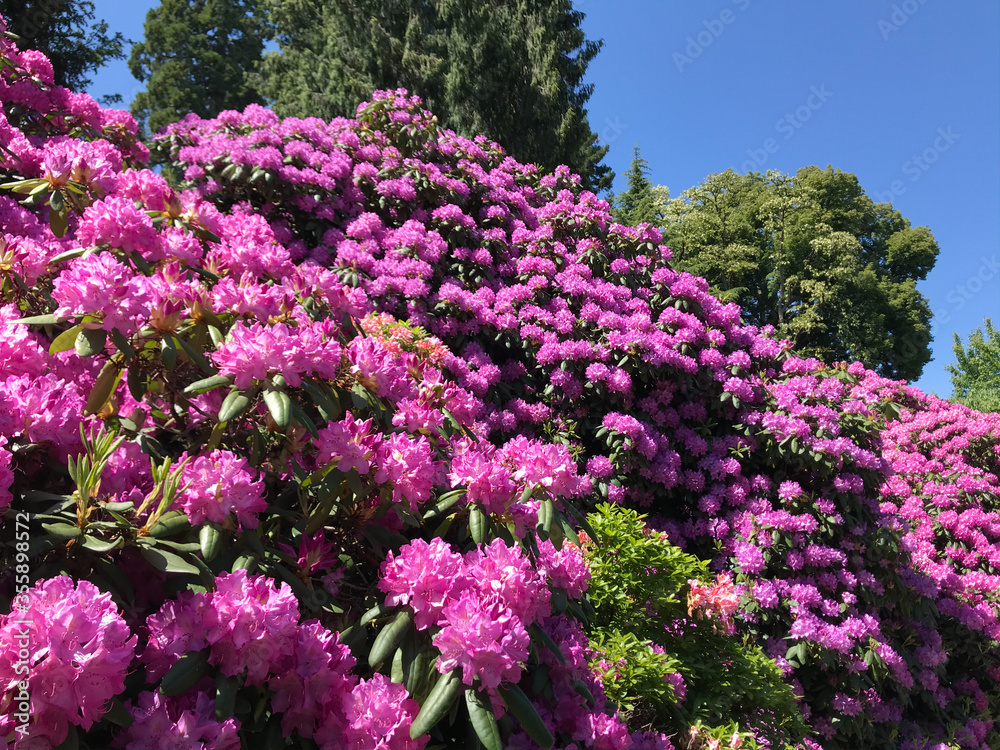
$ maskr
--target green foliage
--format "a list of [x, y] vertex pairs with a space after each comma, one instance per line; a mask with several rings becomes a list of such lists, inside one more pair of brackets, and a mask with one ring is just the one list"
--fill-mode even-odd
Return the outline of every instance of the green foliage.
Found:
[[587, 40], [579, 26], [584, 16], [567, 0], [506, 0], [489, 4], [448, 0], [418, 3], [389, 0], [268, 0], [280, 51], [266, 54], [255, 84], [280, 116], [354, 116], [356, 107], [376, 89], [404, 88], [420, 96], [445, 126], [470, 137], [482, 133], [501, 143], [511, 156], [550, 171], [562, 163], [581, 175], [585, 187], [596, 190], [609, 188], [613, 177], [610, 168], [600, 163], [609, 147], [597, 145], [584, 108], [593, 87], [582, 82], [588, 65], [601, 48], [601, 43]]
[[658, 227], [662, 226], [666, 202], [669, 198], [669, 191], [665, 188], [653, 185], [648, 178], [649, 166], [647, 160], [641, 156], [639, 145], [635, 144], [631, 165], [625, 176], [627, 183], [626, 191], [614, 197], [612, 215], [615, 220], [624, 224], [634, 226], [640, 223], [647, 223]]
[[163, 0], [160, 5], [147, 13], [144, 29], [145, 39], [133, 47], [129, 62], [131, 73], [139, 80], [146, 83], [146, 90], [139, 92], [131, 106], [132, 115], [152, 133], [192, 112], [204, 118], [210, 118], [227, 109], [240, 109], [263, 101], [248, 83], [247, 74], [260, 60], [266, 35], [266, 25], [254, 0]]
[[959, 336], [955, 333], [953, 350], [958, 363], [945, 367], [951, 374], [951, 381], [954, 389], [952, 400], [980, 411], [989, 412], [1000, 411], [1000, 338], [991, 318], [985, 318], [983, 328], [978, 327], [970, 333], [967, 346], [963, 344]]
[[[95, 4], [89, 0], [0, 0], [0, 13], [7, 21], [9, 30], [20, 37], [18, 44], [21, 49], [34, 49], [43, 52], [52, 62], [55, 83], [80, 92], [91, 83], [91, 75], [109, 61], [125, 57], [125, 45], [130, 42], [119, 32], [109, 36], [107, 21], [94, 22]], [[120, 96], [109, 99], [120, 101]]]
[[[647, 528], [638, 512], [603, 503], [589, 517], [598, 545], [584, 545], [592, 576], [588, 591], [596, 611], [589, 624], [589, 635], [609, 698], [622, 708], [632, 727], [651, 726], [659, 732], [688, 734], [691, 727], [704, 728], [708, 736], [730, 737], [735, 730], [732, 721], [769, 739], [777, 747], [795, 744], [807, 731], [790, 686], [784, 682], [780, 668], [752, 642], [726, 632], [711, 621], [693, 619], [688, 613], [689, 580], [708, 581], [711, 577], [704, 562], [672, 545], [664, 534]], [[664, 678], [671, 673], [682, 674], [687, 694], [681, 701]]]
[[916, 379], [929, 359], [931, 307], [915, 286], [934, 267], [939, 245], [927, 227], [915, 227], [889, 204], [872, 202], [853, 175], [829, 168], [805, 167], [792, 177], [777, 172], [738, 174], [731, 170], [713, 175], [668, 204], [664, 236], [678, 267], [704, 277], [727, 299], [740, 303], [747, 323], [775, 326], [779, 334], [792, 340], [799, 356], [814, 356], [826, 362], [859, 360], [887, 377]]

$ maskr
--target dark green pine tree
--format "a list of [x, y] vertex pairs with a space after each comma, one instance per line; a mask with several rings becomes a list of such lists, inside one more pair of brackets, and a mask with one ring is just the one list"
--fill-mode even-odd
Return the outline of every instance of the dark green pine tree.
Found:
[[582, 176], [585, 186], [595, 190], [609, 189], [613, 176], [609, 167], [600, 163], [609, 147], [598, 145], [584, 110], [593, 88], [583, 82], [587, 67], [602, 45], [586, 39], [580, 25], [584, 14], [573, 10], [571, 0], [500, 0], [488, 3], [463, 0], [268, 0], [280, 51], [267, 54], [257, 79], [259, 90], [282, 116], [353, 116], [358, 103], [368, 98], [373, 90], [403, 87], [421, 96], [443, 125], [470, 137], [481, 133], [499, 142], [512, 157], [550, 170], [563, 163]]
[[192, 112], [208, 119], [227, 109], [241, 109], [252, 103], [262, 103], [262, 99], [248, 83], [247, 74], [260, 60], [267, 34], [265, 22], [254, 0], [162, 0], [161, 5], [148, 11], [144, 27], [145, 40], [134, 46], [128, 63], [133, 76], [146, 84], [146, 89], [137, 95], [131, 106], [132, 114], [149, 132], [154, 132]]
[[[84, 91], [92, 81], [91, 75], [109, 61], [125, 58], [125, 45], [130, 42], [119, 32], [109, 36], [107, 21], [95, 21], [95, 4], [89, 0], [0, 0], [0, 14], [6, 19], [8, 30], [19, 37], [18, 46], [22, 49], [34, 49], [43, 52], [52, 63], [55, 83], [77, 91]], [[106, 101], [120, 101], [121, 97], [108, 97]]]
[[614, 197], [612, 212], [614, 219], [620, 223], [632, 226], [642, 223], [647, 223], [657, 227], [661, 226], [664, 218], [663, 188], [654, 187], [648, 176], [649, 172], [649, 163], [641, 154], [639, 145], [635, 144], [632, 161], [629, 169], [625, 174], [627, 189]]

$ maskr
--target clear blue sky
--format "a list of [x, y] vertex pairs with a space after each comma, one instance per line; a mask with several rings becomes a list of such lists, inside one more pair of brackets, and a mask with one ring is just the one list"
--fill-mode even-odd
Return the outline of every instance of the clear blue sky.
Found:
[[[590, 65], [587, 80], [596, 86], [588, 107], [591, 126], [611, 148], [607, 160], [619, 175], [628, 168], [633, 146], [639, 142], [655, 183], [668, 186], [674, 196], [716, 171], [778, 169], [789, 173], [811, 164], [854, 172], [867, 192], [878, 200], [890, 200], [913, 224], [930, 226], [942, 249], [935, 269], [919, 287], [935, 311], [933, 359], [916, 385], [945, 397], [951, 391], [945, 365], [953, 362], [952, 334], [966, 336], [988, 316], [1000, 324], [1000, 5], [994, 0], [842, 0], [826, 3], [765, 2], [761, 0], [701, 0], [689, 4], [658, 0], [576, 0], [588, 38], [604, 40], [604, 48]], [[158, 3], [147, 0], [96, 0], [97, 15], [132, 39], [141, 39], [145, 12]], [[128, 102], [140, 88], [121, 61], [104, 69], [96, 78], [91, 94], [122, 93]]]

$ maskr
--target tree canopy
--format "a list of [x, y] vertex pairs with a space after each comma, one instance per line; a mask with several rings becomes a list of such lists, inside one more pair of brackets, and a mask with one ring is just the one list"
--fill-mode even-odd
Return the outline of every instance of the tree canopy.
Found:
[[629, 169], [625, 174], [627, 189], [614, 197], [612, 203], [612, 215], [615, 220], [626, 225], [635, 225], [641, 223], [646, 223], [659, 227], [663, 222], [666, 202], [669, 198], [669, 192], [664, 186], [654, 186], [649, 178], [649, 163], [641, 154], [639, 144], [635, 144], [632, 161]]
[[738, 174], [731, 170], [713, 175], [668, 204], [664, 236], [679, 266], [708, 280], [724, 297], [740, 303], [747, 323], [774, 326], [782, 336], [790, 337], [799, 352], [827, 361], [858, 360], [889, 377], [916, 379], [929, 359], [931, 306], [915, 286], [933, 267], [940, 249], [928, 227], [915, 227], [888, 203], [876, 203], [866, 194], [854, 174], [810, 166], [791, 176], [777, 172]]
[[969, 334], [967, 346], [963, 343], [959, 335], [955, 333], [953, 350], [958, 363], [945, 367], [951, 374], [951, 380], [954, 391], [951, 399], [981, 411], [1000, 411], [1000, 337], [991, 319], [986, 317], [982, 328], [977, 327]]
[[8, 30], [20, 37], [19, 45], [24, 49], [34, 49], [44, 53], [52, 64], [55, 84], [82, 91], [91, 83], [91, 75], [110, 60], [124, 58], [127, 40], [119, 31], [110, 36], [107, 22], [102, 20], [95, 23], [95, 4], [90, 0], [0, 0], [0, 14], [7, 20]]
[[226, 109], [242, 109], [249, 104], [262, 102], [260, 97], [248, 83], [247, 74], [260, 60], [266, 36], [265, 25], [254, 0], [163, 0], [160, 5], [148, 11], [144, 27], [144, 41], [134, 46], [129, 61], [130, 70], [137, 79], [146, 83], [146, 89], [137, 95], [131, 106], [133, 115], [153, 133], [192, 112], [203, 117], [212, 117]]
[[601, 48], [601, 42], [586, 39], [580, 25], [584, 15], [567, 0], [505, 0], [488, 4], [451, 0], [420, 2], [382, 0], [269, 0], [279, 51], [266, 54], [256, 81], [260, 91], [280, 116], [353, 116], [357, 105], [377, 89], [405, 88], [421, 97], [443, 125], [467, 136], [482, 134], [501, 143], [510, 155], [548, 171], [563, 163], [582, 176], [585, 187], [597, 190], [611, 187], [612, 172], [600, 163], [609, 147], [598, 145], [584, 109], [593, 87], [582, 82], [588, 65]]

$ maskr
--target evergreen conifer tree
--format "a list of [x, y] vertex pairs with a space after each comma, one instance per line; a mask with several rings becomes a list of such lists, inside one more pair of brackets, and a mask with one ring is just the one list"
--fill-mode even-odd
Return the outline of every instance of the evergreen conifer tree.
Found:
[[129, 63], [133, 76], [146, 84], [146, 89], [137, 95], [131, 106], [133, 115], [150, 131], [155, 132], [191, 112], [208, 119], [227, 109], [242, 109], [249, 104], [263, 102], [248, 83], [247, 74], [260, 60], [266, 36], [266, 26], [253, 0], [162, 0], [161, 4], [148, 12], [144, 26], [145, 40], [133, 47]]

